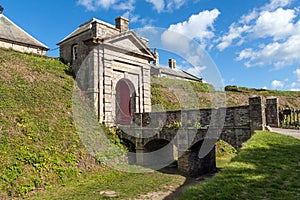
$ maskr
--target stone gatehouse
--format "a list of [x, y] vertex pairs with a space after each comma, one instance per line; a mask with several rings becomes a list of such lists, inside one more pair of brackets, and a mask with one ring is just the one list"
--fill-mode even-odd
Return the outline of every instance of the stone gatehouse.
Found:
[[176, 68], [176, 60], [170, 59], [169, 67], [164, 67], [159, 65], [159, 56], [156, 50], [151, 51], [148, 45], [147, 39], [139, 36], [133, 31], [129, 30], [129, 20], [123, 17], [119, 17], [115, 19], [115, 26], [94, 18], [82, 24], [74, 31], [60, 42], [57, 44], [60, 48], [60, 57], [65, 63], [70, 63], [82, 90], [87, 91], [94, 104], [99, 121], [110, 125], [121, 124], [128, 124], [132, 123], [134, 113], [138, 113], [151, 112], [151, 103], [150, 76], [154, 76], [181, 79], [192, 81], [202, 81], [202, 79]]
[[108, 124], [130, 124], [132, 120], [132, 116], [134, 112], [142, 113], [151, 111], [150, 78], [150, 64], [154, 59], [154, 54], [148, 47], [147, 40], [136, 35], [135, 32], [129, 30], [129, 21], [125, 18], [119, 16], [116, 20], [116, 27], [94, 18], [87, 22], [81, 25], [73, 32], [59, 43], [60, 49], [60, 57], [66, 62], [71, 63], [77, 79], [83, 83], [82, 89], [89, 92], [92, 99], [100, 122]]

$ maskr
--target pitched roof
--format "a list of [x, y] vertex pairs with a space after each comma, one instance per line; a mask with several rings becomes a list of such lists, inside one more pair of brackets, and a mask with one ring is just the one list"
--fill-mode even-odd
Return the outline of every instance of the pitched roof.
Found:
[[107, 26], [109, 28], [113, 29], [117, 31], [117, 30], [114, 26], [110, 24], [95, 18], [93, 18], [88, 21], [82, 24], [75, 30], [58, 43], [58, 45], [78, 35], [89, 30], [90, 30], [92, 23], [96, 22], [103, 25]]
[[159, 66], [151, 65], [151, 67], [155, 69], [160, 70], [160, 73], [163, 74], [167, 74], [175, 77], [179, 77], [185, 79], [196, 81], [201, 81], [202, 79], [189, 73], [182, 70], [176, 69], [172, 69], [168, 67], [163, 66]]
[[5, 16], [2, 14], [0, 14], [0, 39], [9, 41], [38, 47], [42, 48], [46, 50], [49, 50], [49, 48], [45, 45], [40, 42], [26, 32], [21, 28], [14, 23]]

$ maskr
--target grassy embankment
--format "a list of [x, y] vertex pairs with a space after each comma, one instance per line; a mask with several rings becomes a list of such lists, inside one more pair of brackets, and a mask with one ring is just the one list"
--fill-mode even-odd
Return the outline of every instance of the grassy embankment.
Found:
[[[282, 91], [274, 90], [256, 89], [243, 87], [231, 86], [225, 86], [225, 92], [221, 93], [221, 96], [218, 96], [218, 92], [214, 91], [214, 89], [211, 85], [198, 83], [188, 82], [178, 80], [162, 78], [152, 78], [152, 86], [151, 90], [152, 96], [152, 104], [162, 104], [156, 109], [159, 110], [190, 109], [197, 108], [205, 108], [214, 107], [213, 104], [218, 103], [221, 105], [234, 106], [247, 105], [249, 97], [253, 95], [257, 95], [265, 97], [265, 98], [274, 96], [279, 98], [279, 103], [281, 108], [287, 108], [285, 107], [295, 108], [299, 108], [300, 102], [300, 91]], [[219, 102], [217, 98], [224, 98]], [[223, 104], [222, 100], [225, 102]]]
[[300, 153], [300, 141], [289, 136], [285, 136], [274, 133], [258, 131], [249, 141], [245, 143], [238, 155], [227, 165], [223, 169], [223, 170], [210, 180], [204, 183], [188, 188], [176, 199], [195, 199], [208, 200], [225, 199], [252, 200], [260, 199], [279, 200], [283, 199], [288, 200], [296, 200], [300, 198], [300, 157], [298, 156]]
[[11, 199], [17, 197], [33, 197], [39, 199], [75, 198], [82, 199], [100, 199], [106, 197], [100, 196], [99, 192], [108, 189], [115, 190], [120, 198], [132, 197], [155, 190], [159, 190], [168, 185], [179, 184], [184, 178], [159, 173], [147, 174], [139, 174], [121, 173], [104, 166], [89, 155], [87, 150], [76, 133], [72, 112], [72, 91], [74, 80], [68, 73], [69, 67], [54, 59], [19, 53], [14, 51], [0, 49], [0, 161], [0, 199]]
[[[100, 191], [109, 189], [115, 191], [120, 199], [135, 197], [148, 192], [158, 190], [164, 190], [171, 185], [179, 185], [184, 182], [184, 177], [158, 173], [144, 174], [134, 174], [117, 172], [102, 165], [91, 157], [86, 149], [82, 144], [76, 132], [72, 115], [72, 91], [74, 80], [68, 73], [68, 67], [57, 60], [29, 55], [7, 50], [0, 49], [0, 157], [1, 161], [0, 170], [0, 199], [10, 199], [14, 197], [31, 197], [37, 199], [101, 199], [106, 197], [99, 195]], [[156, 109], [177, 109], [181, 107], [175, 103], [174, 92], [168, 92], [168, 87], [161, 87], [153, 85], [152, 90], [154, 104], [162, 104]], [[209, 92], [213, 91], [210, 86], [198, 84], [192, 85], [193, 90], [199, 91], [202, 96], [199, 101], [201, 107], [209, 107]], [[218, 152], [222, 157], [235, 155], [234, 151], [225, 144], [220, 144]], [[194, 100], [188, 100], [187, 109], [197, 105]], [[172, 82], [168, 83], [180, 91], [180, 87]], [[183, 85], [181, 80], [178, 84]], [[188, 86], [188, 91], [192, 88]]]

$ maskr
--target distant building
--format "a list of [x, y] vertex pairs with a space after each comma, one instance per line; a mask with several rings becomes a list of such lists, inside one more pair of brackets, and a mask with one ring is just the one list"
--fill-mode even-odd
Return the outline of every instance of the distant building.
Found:
[[151, 104], [150, 75], [156, 76], [196, 81], [202, 80], [185, 72], [176, 69], [176, 64], [173, 60], [173, 68], [161, 67], [158, 63], [158, 55], [156, 51], [152, 52], [148, 46], [148, 40], [139, 36], [134, 32], [129, 29], [129, 20], [123, 17], [119, 17], [115, 19], [115, 26], [94, 18], [84, 23], [69, 35], [57, 44], [60, 48], [60, 57], [63, 61], [72, 65], [72, 68], [77, 77], [83, 90], [88, 92], [90, 97], [93, 101], [100, 122], [108, 124], [131, 124], [133, 113], [151, 112]]
[[151, 76], [158, 77], [162, 77], [174, 79], [185, 80], [189, 81], [202, 82], [202, 78], [200, 78], [182, 70], [176, 68], [176, 60], [172, 59], [169, 59], [169, 65], [168, 67], [157, 65], [151, 65]]
[[4, 17], [3, 10], [4, 10], [2, 6], [0, 6], [0, 47], [5, 48], [11, 48], [18, 51], [23, 52], [30, 53], [34, 53], [42, 55], [45, 55], [47, 50], [49, 50], [49, 48], [37, 40], [15, 24], [5, 16]]

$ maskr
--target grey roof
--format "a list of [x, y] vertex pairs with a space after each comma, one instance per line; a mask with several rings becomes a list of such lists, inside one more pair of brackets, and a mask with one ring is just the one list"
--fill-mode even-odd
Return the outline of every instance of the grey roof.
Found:
[[26, 32], [21, 28], [15, 24], [10, 20], [2, 14], [0, 14], [0, 39], [9, 41], [38, 47], [48, 50], [49, 48], [45, 45], [40, 42]]
[[168, 67], [163, 66], [159, 66], [151, 65], [151, 67], [157, 70], [160, 70], [161, 75], [162, 74], [166, 74], [176, 77], [178, 77], [191, 80], [197, 81], [201, 81], [203, 79], [201, 78], [200, 78], [189, 73], [182, 70], [176, 69], [172, 69]]
[[93, 18], [88, 21], [82, 24], [75, 30], [70, 34], [63, 39], [63, 40], [58, 43], [58, 45], [78, 35], [89, 30], [90, 30], [90, 28], [92, 24], [92, 23], [96, 22], [104, 25], [112, 29], [117, 30], [114, 26], [110, 24], [95, 18]]

